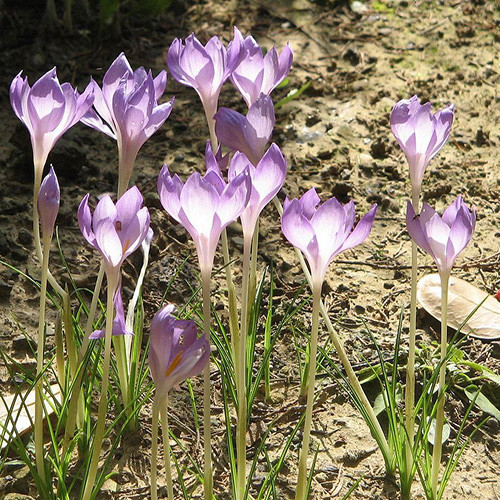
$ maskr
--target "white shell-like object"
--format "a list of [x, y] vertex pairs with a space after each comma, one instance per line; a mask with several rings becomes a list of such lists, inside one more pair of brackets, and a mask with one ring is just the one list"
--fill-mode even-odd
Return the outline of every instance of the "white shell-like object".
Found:
[[[486, 340], [493, 340], [500, 339], [500, 302], [486, 292], [459, 278], [450, 277], [448, 299], [448, 326], [456, 330], [460, 327], [465, 320], [480, 303], [481, 305], [462, 328], [462, 332], [479, 339]], [[441, 284], [439, 274], [430, 274], [419, 280], [417, 287], [417, 297], [419, 302], [426, 311], [437, 319], [441, 320]]]

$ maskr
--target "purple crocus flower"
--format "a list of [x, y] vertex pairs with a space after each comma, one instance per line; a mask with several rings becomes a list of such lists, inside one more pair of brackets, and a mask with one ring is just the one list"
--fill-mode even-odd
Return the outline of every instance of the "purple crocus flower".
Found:
[[53, 168], [51, 165], [49, 173], [43, 180], [38, 193], [37, 206], [39, 217], [43, 238], [51, 238], [52, 236], [60, 204], [60, 192], [58, 180]]
[[121, 190], [125, 190], [128, 186], [137, 154], [145, 141], [155, 133], [163, 124], [169, 116], [173, 106], [174, 98], [162, 104], [157, 104], [165, 89], [167, 81], [166, 71], [161, 71], [154, 79], [150, 70], [148, 73], [143, 67], [133, 71], [125, 55], [121, 53], [113, 62], [104, 76], [102, 90], [93, 79], [92, 83], [95, 95], [94, 110], [90, 110], [81, 121], [87, 125], [103, 132], [117, 141], [120, 159], [120, 178], [122, 183]]
[[242, 153], [236, 153], [232, 159], [229, 166], [228, 175], [230, 181], [247, 169], [251, 179], [251, 194], [245, 209], [240, 216], [244, 237], [251, 238], [253, 234], [259, 216], [263, 209], [274, 197], [282, 187], [286, 174], [287, 167], [286, 161], [277, 145], [274, 142], [255, 167], [251, 164], [246, 156]]
[[470, 241], [475, 230], [476, 216], [475, 210], [470, 211], [460, 195], [445, 211], [441, 217], [424, 201], [421, 213], [416, 216], [412, 203], [408, 201], [406, 219], [408, 232], [417, 245], [433, 258], [441, 275], [448, 275], [458, 255], [463, 251]]
[[454, 115], [454, 105], [451, 104], [432, 115], [431, 106], [429, 102], [421, 105], [417, 96], [399, 101], [393, 108], [390, 119], [392, 131], [404, 153], [410, 168], [410, 178], [413, 190], [419, 193], [425, 170], [433, 157], [437, 155], [448, 139], [453, 121]]
[[299, 199], [285, 200], [281, 224], [283, 233], [290, 243], [301, 250], [308, 260], [313, 281], [318, 284], [322, 283], [328, 267], [334, 256], [341, 252], [361, 244], [367, 237], [371, 231], [377, 207], [376, 203], [362, 218], [354, 228], [355, 216], [355, 208], [352, 200], [343, 207], [335, 198], [331, 198], [319, 206], [320, 199], [313, 187]]
[[147, 208], [142, 206], [143, 198], [136, 186], [130, 189], [114, 204], [108, 194], [100, 199], [92, 215], [88, 204], [89, 194], [85, 196], [80, 204], [78, 211], [79, 226], [83, 235], [88, 242], [102, 254], [107, 274], [117, 274], [123, 261], [140, 246], [142, 242], [147, 236], [150, 222], [150, 216]]
[[41, 180], [44, 165], [51, 150], [59, 138], [72, 126], [79, 121], [92, 105], [94, 98], [92, 87], [90, 83], [81, 95], [68, 83], [59, 84], [55, 67], [39, 78], [30, 88], [27, 77], [23, 79], [20, 72], [13, 80], [10, 87], [10, 100], [14, 112], [27, 128], [30, 134], [33, 152], [33, 157], [35, 169], [35, 185], [37, 189]]
[[[114, 302], [115, 317], [113, 321], [112, 332], [112, 336], [125, 335], [133, 335], [133, 332], [127, 329], [126, 324], [123, 301], [121, 291], [121, 282], [117, 287], [115, 293], [113, 302]], [[94, 339], [105, 338], [105, 329], [97, 330], [90, 334], [89, 338]]]
[[261, 94], [260, 96], [250, 108], [246, 116], [235, 111], [224, 107], [219, 109], [214, 118], [216, 123], [215, 128], [217, 136], [221, 144], [235, 151], [239, 151], [245, 154], [252, 164], [256, 166], [264, 155], [268, 143], [272, 134], [275, 122], [275, 118], [274, 107], [271, 98], [265, 94]]
[[209, 122], [212, 121], [217, 110], [219, 94], [223, 84], [229, 77], [241, 59], [242, 55], [240, 39], [235, 37], [233, 41], [229, 43], [227, 50], [217, 36], [212, 37], [205, 46], [200, 43], [193, 33], [186, 38], [184, 42], [179, 39], [174, 39], [168, 51], [167, 58], [167, 64], [173, 76], [179, 83], [194, 88], [199, 95]]
[[240, 216], [248, 202], [251, 191], [251, 181], [247, 170], [234, 177], [229, 183], [225, 183], [216, 164], [211, 166], [203, 177], [197, 172], [193, 173], [184, 184], [177, 175], [171, 176], [167, 166], [163, 166], [158, 179], [158, 190], [161, 203], [167, 212], [189, 232], [195, 244], [202, 273], [212, 269], [216, 248], [223, 229]]
[[238, 42], [246, 53], [237, 66], [231, 74], [231, 81], [242, 95], [249, 109], [254, 104], [259, 97], [261, 93], [268, 95], [281, 83], [288, 73], [291, 67], [293, 59], [293, 52], [288, 44], [284, 47], [279, 55], [275, 46], [264, 56], [261, 48], [252, 36], [244, 38], [238, 29], [235, 28], [234, 40]]
[[174, 306], [168, 305], [156, 313], [152, 321], [148, 361], [152, 377], [154, 381], [158, 397], [160, 401], [166, 398], [170, 389], [178, 385], [185, 380], [201, 373], [209, 361], [210, 355], [210, 346], [205, 335], [198, 337], [195, 321], [189, 320], [178, 320], [173, 317]]

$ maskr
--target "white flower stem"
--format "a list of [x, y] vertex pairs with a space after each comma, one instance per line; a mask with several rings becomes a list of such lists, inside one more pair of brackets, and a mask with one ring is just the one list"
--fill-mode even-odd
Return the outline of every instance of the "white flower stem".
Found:
[[85, 484], [82, 500], [89, 500], [91, 496], [95, 481], [105, 429], [107, 404], [107, 395], [109, 380], [109, 373], [111, 350], [111, 343], [113, 320], [114, 305], [113, 300], [119, 279], [118, 275], [109, 273], [107, 276], [108, 281], [107, 300], [106, 326], [103, 365], [102, 372], [102, 381], [96, 426], [92, 448], [92, 456]]
[[[83, 373], [81, 369], [70, 397], [67, 423], [65, 428], [65, 432], [61, 457], [65, 456], [77, 422], [81, 425], [83, 421], [83, 397], [80, 390]], [[90, 341], [89, 337], [92, 332], [97, 308], [99, 295], [101, 290], [104, 273], [104, 266], [102, 262], [98, 273], [96, 281], [90, 307], [84, 332], [84, 337], [79, 352], [79, 357], [78, 362], [81, 363], [86, 353]]]
[[246, 359], [248, 326], [249, 294], [249, 288], [250, 256], [252, 237], [251, 235], [244, 235], [242, 277], [241, 304], [241, 322], [240, 329], [237, 341], [235, 356], [237, 391], [238, 403], [237, 434], [236, 438], [237, 448], [237, 487], [236, 498], [239, 500], [244, 500], [246, 481], [246, 433], [247, 411], [246, 382]]
[[37, 380], [35, 388], [35, 452], [37, 471], [41, 481], [45, 484], [45, 468], [44, 459], [43, 436], [43, 374], [44, 351], [45, 335], [45, 317], [47, 284], [47, 276], [51, 239], [51, 235], [43, 237], [43, 252], [41, 275], [41, 283], [39, 317], [37, 348]]
[[318, 338], [318, 332], [320, 305], [322, 282], [314, 282], [312, 287], [313, 295], [312, 324], [310, 344], [310, 358], [308, 375], [307, 394], [307, 401], [304, 427], [302, 445], [300, 453], [297, 489], [295, 499], [298, 500], [307, 500], [307, 495], [306, 491], [307, 485], [307, 460], [309, 447], [313, 408], [316, 368], [316, 361]]
[[[348, 358], [347, 354], [339, 337], [332, 324], [327, 311], [321, 298], [319, 306], [321, 314], [324, 320], [331, 339], [337, 351], [353, 390], [363, 405], [373, 427], [375, 434], [377, 435], [380, 448], [383, 455], [387, 473], [393, 473], [395, 465], [394, 455], [391, 449], [370, 403], [364, 392]], [[296, 255], [311, 289], [313, 286], [312, 278], [304, 258], [300, 250], [295, 248]], [[284, 212], [279, 200], [276, 196], [273, 201], [280, 215]]]
[[[203, 385], [204, 389], [203, 402], [203, 416], [204, 424], [203, 428], [204, 440], [204, 459], [205, 463], [204, 472], [204, 500], [212, 500], [213, 496], [213, 482], [211, 452], [211, 402], [210, 371], [210, 362], [208, 362], [203, 372]], [[211, 269], [201, 269], [202, 285], [203, 307], [203, 316], [204, 332], [210, 345], [210, 325], [211, 321], [210, 300], [210, 291]]]
[[[416, 336], [417, 281], [418, 279], [418, 256], [416, 243], [412, 240], [412, 258], [411, 281], [410, 323], [409, 330], [409, 347], [406, 374], [405, 401], [405, 425], [407, 437], [407, 442], [405, 446], [406, 464], [405, 469], [410, 476], [413, 465], [413, 455], [412, 451], [414, 440], [414, 434], [415, 416], [414, 412], [415, 396], [415, 358]], [[412, 189], [412, 204], [416, 214], [419, 212], [419, 207], [420, 189]], [[408, 477], [405, 479], [409, 480], [412, 478]]]
[[157, 477], [158, 438], [159, 416], [159, 406], [160, 404], [159, 399], [156, 395], [153, 402], [152, 411], [152, 433], [151, 456], [151, 475], [150, 488], [151, 500], [157, 500], [158, 496], [157, 489]]
[[234, 283], [232, 277], [232, 271], [230, 263], [229, 248], [226, 228], [224, 229], [221, 236], [223, 258], [226, 276], [226, 281], [228, 293], [229, 322], [232, 352], [236, 353], [236, 337], [238, 330], [238, 310], [236, 298], [236, 293]]
[[160, 409], [162, 428], [162, 432], [164, 451], [165, 469], [167, 488], [167, 500], [174, 500], [173, 484], [172, 473], [171, 452], [169, 440], [169, 433], [168, 410], [168, 393], [165, 399], [162, 403], [161, 401]]
[[436, 415], [436, 425], [432, 459], [431, 484], [432, 498], [437, 499], [438, 478], [442, 452], [442, 438], [444, 422], [445, 387], [446, 371], [447, 333], [447, 317], [448, 295], [448, 289], [450, 272], [440, 272], [441, 284], [441, 348], [439, 380], [439, 390], [438, 394], [439, 400]]

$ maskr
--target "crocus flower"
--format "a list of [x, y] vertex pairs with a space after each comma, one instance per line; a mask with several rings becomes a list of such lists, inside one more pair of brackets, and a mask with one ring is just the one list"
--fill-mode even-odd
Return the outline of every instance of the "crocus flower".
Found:
[[14, 112], [27, 128], [30, 134], [33, 152], [33, 157], [35, 168], [35, 182], [40, 183], [43, 169], [49, 153], [59, 138], [72, 126], [79, 121], [92, 105], [94, 98], [92, 87], [90, 83], [81, 95], [68, 83], [59, 84], [55, 67], [38, 79], [30, 88], [27, 77], [23, 79], [20, 72], [13, 80], [10, 87], [10, 100]]
[[210, 353], [210, 346], [204, 334], [198, 338], [195, 321], [189, 320], [178, 320], [173, 317], [174, 306], [169, 305], [157, 312], [152, 321], [148, 360], [151, 373], [157, 392], [156, 396], [161, 400], [167, 396], [170, 389], [176, 386], [186, 379], [197, 375], [201, 373], [209, 361]]
[[49, 173], [43, 180], [38, 193], [37, 206], [42, 233], [44, 239], [52, 236], [60, 204], [60, 191], [57, 177], [52, 166], [51, 165]]
[[82, 122], [91, 127], [103, 132], [117, 141], [120, 158], [120, 176], [123, 180], [124, 188], [128, 186], [136, 157], [144, 142], [156, 132], [163, 124], [170, 114], [173, 105], [174, 99], [159, 105], [158, 101], [163, 94], [167, 81], [166, 71], [161, 71], [154, 79], [150, 70], [148, 73], [143, 67], [133, 71], [125, 55], [121, 53], [113, 62], [104, 76], [102, 90], [93, 79], [91, 82], [95, 93], [94, 109], [86, 114]]
[[257, 165], [263, 156], [272, 134], [275, 122], [275, 118], [274, 107], [271, 98], [265, 94], [261, 94], [260, 96], [250, 108], [246, 116], [235, 111], [224, 107], [219, 109], [214, 118], [216, 123], [215, 128], [217, 136], [221, 144], [235, 151], [240, 151], [246, 155], [253, 165]]
[[343, 207], [334, 197], [318, 206], [320, 199], [313, 187], [299, 199], [285, 200], [281, 224], [283, 233], [290, 243], [301, 250], [307, 258], [311, 271], [313, 282], [322, 283], [329, 264], [335, 256], [341, 252], [361, 244], [367, 237], [371, 231], [377, 207], [376, 203], [362, 218], [354, 228], [355, 216], [355, 208], [352, 200]]
[[228, 175], [230, 181], [243, 172], [247, 170], [251, 179], [251, 194], [245, 209], [240, 216], [244, 237], [251, 238], [253, 234], [258, 218], [263, 209], [274, 197], [282, 187], [286, 174], [287, 167], [286, 161], [277, 145], [274, 142], [255, 167], [249, 161], [243, 153], [236, 153], [233, 157], [229, 166]]
[[92, 215], [88, 204], [89, 194], [85, 196], [79, 206], [78, 215], [80, 230], [87, 241], [100, 252], [104, 260], [105, 268], [108, 274], [118, 272], [122, 262], [140, 246], [148, 233], [150, 217], [147, 207], [142, 207], [143, 199], [138, 189], [134, 186], [124, 193], [115, 206], [109, 195], [105, 195], [98, 203]]
[[425, 170], [433, 157], [437, 155], [448, 139], [453, 121], [454, 115], [454, 105], [451, 104], [432, 115], [431, 106], [429, 102], [421, 105], [417, 96], [399, 101], [393, 108], [390, 119], [392, 131], [406, 156], [410, 170], [410, 179], [414, 190], [419, 193]]
[[[122, 296], [121, 293], [121, 285], [119, 284], [116, 289], [113, 302], [114, 302], [115, 317], [113, 321], [112, 332], [112, 336], [125, 335], [133, 335], [133, 332], [127, 328], [126, 323]], [[88, 337], [91, 339], [97, 339], [105, 337], [105, 329], [95, 331]]]
[[412, 203], [408, 201], [406, 219], [408, 232], [417, 245], [434, 259], [441, 275], [448, 275], [457, 257], [464, 249], [471, 239], [475, 228], [476, 218], [475, 210], [470, 211], [460, 195], [444, 212], [441, 217], [424, 201], [421, 213], [416, 215]]
[[264, 56], [261, 48], [252, 36], [244, 38], [238, 29], [235, 27], [234, 41], [237, 41], [243, 48], [245, 55], [231, 74], [231, 81], [242, 95], [249, 109], [262, 93], [268, 95], [281, 83], [288, 73], [291, 67], [293, 59], [293, 52], [288, 44], [284, 47], [279, 55], [275, 46]]
[[212, 37], [205, 46], [200, 43], [193, 33], [186, 38], [184, 42], [179, 39], [174, 39], [168, 51], [167, 58], [167, 64], [174, 78], [182, 84], [194, 88], [199, 95], [206, 113], [208, 120], [212, 120], [217, 110], [218, 97], [223, 84], [228, 78], [241, 59], [242, 55], [240, 39], [235, 37], [233, 41], [229, 43], [227, 50], [217, 36]]
[[220, 236], [224, 228], [239, 217], [248, 202], [251, 191], [250, 177], [247, 170], [236, 176], [226, 184], [216, 167], [210, 168], [203, 177], [197, 172], [193, 173], [184, 184], [177, 175], [171, 176], [168, 167], [164, 164], [158, 179], [158, 191], [161, 203], [167, 212], [189, 232], [195, 243], [202, 272], [212, 269], [216, 249]]

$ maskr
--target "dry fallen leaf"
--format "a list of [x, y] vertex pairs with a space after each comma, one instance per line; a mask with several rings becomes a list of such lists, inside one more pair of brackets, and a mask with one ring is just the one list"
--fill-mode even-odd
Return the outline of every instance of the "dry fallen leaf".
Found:
[[[500, 302], [486, 292], [459, 278], [450, 277], [448, 304], [448, 326], [457, 329], [480, 303], [487, 297], [485, 301], [462, 328], [462, 332], [483, 340], [495, 340], [500, 338]], [[430, 274], [422, 278], [417, 284], [417, 297], [419, 302], [426, 311], [440, 321], [441, 316], [441, 287], [439, 274]]]
[[[0, 399], [0, 448], [3, 449], [9, 442], [11, 437], [16, 437], [26, 432], [31, 428], [31, 424], [34, 420], [35, 408], [35, 393], [33, 389], [28, 395], [14, 395], [5, 397]], [[61, 401], [61, 394], [59, 384], [51, 385], [50, 394], [45, 393], [44, 397], [48, 399], [52, 399], [60, 403]], [[48, 414], [53, 414], [52, 404], [54, 403], [45, 404]]]

